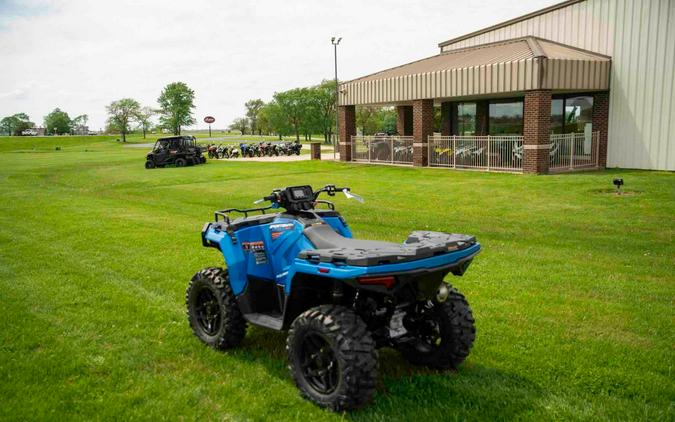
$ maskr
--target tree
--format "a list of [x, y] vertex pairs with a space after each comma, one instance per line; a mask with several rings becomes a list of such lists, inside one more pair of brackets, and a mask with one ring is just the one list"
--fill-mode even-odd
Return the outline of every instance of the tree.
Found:
[[26, 129], [34, 127], [34, 123], [30, 121], [29, 116], [24, 113], [18, 113], [11, 116], [8, 116], [0, 120], [0, 130], [10, 136], [14, 135], [19, 136]]
[[140, 104], [136, 100], [129, 98], [124, 98], [117, 101], [113, 101], [110, 105], [106, 107], [109, 116], [108, 119], [108, 123], [109, 127], [116, 129], [121, 133], [123, 142], [126, 142], [126, 134], [129, 133], [131, 123], [138, 120], [138, 116], [140, 112]]
[[316, 105], [316, 124], [317, 128], [324, 136], [325, 143], [330, 144], [335, 122], [335, 80], [323, 80], [321, 84], [313, 88], [313, 100]]
[[261, 125], [266, 125], [268, 133], [275, 132], [281, 141], [282, 136], [291, 133], [293, 129], [290, 125], [286, 116], [279, 105], [276, 101], [272, 101], [267, 104], [259, 111], [258, 122], [259, 127], [264, 127]]
[[362, 135], [364, 135], [376, 132], [379, 127], [378, 122], [377, 116], [378, 112], [377, 108], [372, 106], [361, 106], [356, 108], [356, 126], [361, 128]]
[[72, 122], [67, 113], [63, 111], [56, 107], [51, 113], [44, 117], [44, 123], [47, 133], [52, 134], [66, 134], [71, 132], [72, 126]]
[[309, 95], [307, 95], [308, 88], [296, 88], [288, 91], [275, 93], [273, 98], [278, 105], [282, 115], [290, 126], [291, 126], [296, 137], [296, 141], [300, 142], [300, 132], [307, 118], [307, 111], [309, 107]]
[[230, 130], [236, 130], [240, 131], [242, 135], [246, 135], [246, 131], [249, 126], [249, 122], [247, 118], [243, 117], [244, 118], [236, 118], [228, 128]]
[[378, 120], [381, 125], [381, 131], [391, 134], [396, 133], [397, 129], [397, 113], [394, 107], [383, 107], [378, 114]]
[[246, 110], [246, 117], [250, 125], [251, 134], [255, 134], [257, 130], [259, 135], [260, 133], [257, 122], [259, 112], [265, 104], [261, 99], [253, 99], [255, 100], [250, 100], [245, 103]]
[[172, 130], [175, 135], [180, 135], [182, 127], [191, 125], [195, 123], [192, 113], [194, 106], [194, 92], [184, 82], [175, 82], [167, 85], [163, 90], [158, 99], [161, 114], [160, 119], [161, 124], [168, 129]]
[[146, 138], [146, 134], [152, 124], [151, 118], [154, 116], [155, 112], [152, 108], [146, 106], [141, 108], [137, 114], [136, 117], [140, 127], [142, 130], [144, 139]]

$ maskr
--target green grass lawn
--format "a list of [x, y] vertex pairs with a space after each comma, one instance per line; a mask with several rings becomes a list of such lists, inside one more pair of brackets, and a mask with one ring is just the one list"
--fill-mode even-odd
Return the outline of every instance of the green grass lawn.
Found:
[[[337, 420], [342, 418], [360, 421], [423, 420], [575, 419], [674, 420], [675, 402], [675, 274], [675, 174], [662, 172], [610, 171], [547, 176], [530, 176], [316, 162], [260, 163], [232, 160], [188, 168], [143, 169], [144, 149], [125, 148], [106, 137], [79, 138], [0, 138], [0, 400], [0, 419], [91, 419]], [[367, 199], [363, 205], [340, 198], [335, 201], [357, 237], [401, 242], [412, 228], [475, 234], [484, 247], [465, 276], [451, 280], [470, 300], [477, 323], [477, 339], [471, 355], [456, 373], [441, 373], [409, 366], [393, 350], [380, 350], [380, 380], [373, 405], [345, 416], [324, 411], [301, 399], [287, 372], [283, 334], [251, 328], [241, 348], [224, 354], [205, 347], [192, 335], [185, 318], [184, 292], [191, 275], [203, 267], [223, 264], [216, 250], [201, 247], [199, 232], [214, 210], [230, 206], [244, 207], [276, 187], [295, 184], [329, 184], [347, 185]], [[619, 197], [607, 192], [614, 177], [622, 176], [633, 194]]]

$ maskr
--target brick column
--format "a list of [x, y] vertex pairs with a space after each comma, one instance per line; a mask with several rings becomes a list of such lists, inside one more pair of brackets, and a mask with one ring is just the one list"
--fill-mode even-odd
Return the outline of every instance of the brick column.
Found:
[[449, 102], [442, 102], [441, 105], [441, 136], [451, 136], [456, 131], [457, 119], [457, 103]]
[[321, 160], [321, 143], [319, 142], [313, 142], [309, 145], [311, 145], [311, 159], [314, 160]]
[[356, 134], [356, 128], [355, 105], [348, 105], [346, 106], [339, 106], [338, 110], [339, 128], [338, 132], [339, 136], [339, 145], [340, 161], [351, 161], [352, 157], [351, 142], [351, 137]]
[[413, 129], [413, 106], [397, 106], [397, 131], [398, 135], [405, 136], [411, 136]]
[[413, 103], [413, 166], [426, 166], [428, 163], [428, 137], [433, 134], [433, 100], [428, 99], [416, 100]]
[[592, 131], [599, 131], [599, 151], [598, 164], [600, 168], [605, 168], [607, 164], [608, 132], [609, 106], [609, 92], [603, 92], [594, 94], [593, 99]]
[[550, 138], [551, 102], [551, 90], [535, 90], [526, 92], [524, 102], [524, 142], [523, 173], [545, 174], [548, 173], [549, 164]]

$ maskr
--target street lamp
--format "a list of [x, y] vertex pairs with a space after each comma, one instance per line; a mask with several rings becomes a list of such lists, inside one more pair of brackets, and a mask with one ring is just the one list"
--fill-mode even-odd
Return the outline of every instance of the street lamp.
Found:
[[334, 161], [336, 158], [336, 149], [338, 140], [339, 128], [339, 115], [338, 106], [339, 102], [338, 95], [339, 92], [338, 87], [337, 62], [337, 48], [342, 38], [340, 37], [336, 39], [336, 37], [332, 37], [331, 42], [334, 47], [334, 66], [335, 72], [334, 76], [335, 84], [335, 100], [336, 114], [335, 118], [336, 124], [336, 132], [333, 143], [334, 151]]

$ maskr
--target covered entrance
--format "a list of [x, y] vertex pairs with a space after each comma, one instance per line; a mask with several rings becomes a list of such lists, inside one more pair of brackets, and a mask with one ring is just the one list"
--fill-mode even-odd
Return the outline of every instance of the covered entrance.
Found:
[[[340, 84], [339, 108], [341, 160], [458, 168], [535, 173], [604, 167], [606, 163], [610, 57], [533, 37], [526, 37], [451, 51]], [[395, 136], [356, 136], [355, 107], [363, 105], [396, 106], [397, 123]], [[440, 124], [434, 125], [434, 112], [440, 113]]]

